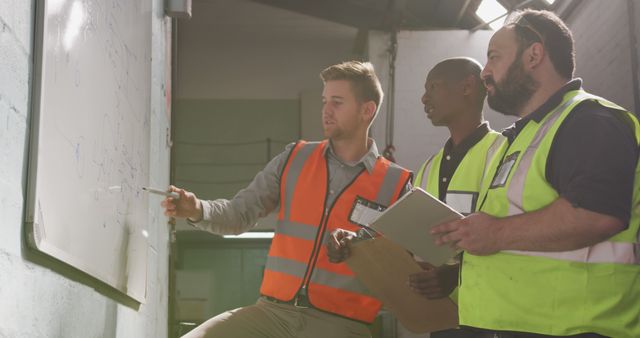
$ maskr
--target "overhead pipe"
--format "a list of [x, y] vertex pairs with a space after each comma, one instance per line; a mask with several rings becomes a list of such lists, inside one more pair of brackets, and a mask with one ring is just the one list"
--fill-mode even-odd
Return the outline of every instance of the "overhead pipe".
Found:
[[388, 49], [389, 57], [389, 83], [387, 91], [387, 113], [386, 120], [385, 139], [386, 145], [382, 155], [389, 160], [395, 163], [395, 158], [393, 154], [395, 152], [395, 148], [393, 144], [394, 136], [394, 124], [395, 116], [394, 112], [395, 80], [395, 67], [398, 47], [397, 38], [397, 31], [394, 29], [391, 33], [391, 41]]

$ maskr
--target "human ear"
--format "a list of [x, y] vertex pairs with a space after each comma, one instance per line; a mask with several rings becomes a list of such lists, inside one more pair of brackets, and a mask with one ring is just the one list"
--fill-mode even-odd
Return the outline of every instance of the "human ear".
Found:
[[472, 75], [468, 75], [466, 78], [461, 81], [462, 91], [463, 96], [471, 95], [473, 89], [476, 85], [476, 78]]
[[524, 62], [527, 67], [531, 69], [535, 68], [541, 64], [543, 60], [545, 53], [544, 47], [542, 43], [535, 42], [527, 49]]
[[373, 101], [368, 101], [364, 103], [363, 103], [362, 107], [363, 119], [367, 121], [371, 121], [373, 118], [377, 109], [377, 104]]

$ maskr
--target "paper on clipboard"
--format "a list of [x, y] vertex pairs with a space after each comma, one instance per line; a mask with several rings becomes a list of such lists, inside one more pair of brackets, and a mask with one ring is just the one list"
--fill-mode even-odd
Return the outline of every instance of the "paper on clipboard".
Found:
[[352, 243], [350, 256], [346, 262], [359, 279], [395, 316], [407, 329], [415, 333], [421, 333], [437, 331], [456, 327], [458, 324], [457, 307], [448, 297], [432, 300], [426, 298], [412, 291], [407, 284], [409, 275], [423, 270], [404, 248], [384, 237], [378, 237]]
[[440, 266], [456, 255], [456, 251], [448, 246], [439, 246], [435, 244], [435, 239], [430, 232], [431, 227], [447, 222], [462, 218], [464, 216], [420, 188], [414, 188], [381, 214], [382, 215], [369, 226], [394, 242], [402, 246], [417, 256], [435, 266]]

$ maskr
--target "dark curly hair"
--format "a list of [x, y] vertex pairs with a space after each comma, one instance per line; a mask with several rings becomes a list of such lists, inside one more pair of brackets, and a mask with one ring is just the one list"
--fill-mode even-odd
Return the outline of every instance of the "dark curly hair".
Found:
[[540, 42], [544, 45], [546, 51], [556, 71], [562, 76], [568, 79], [573, 78], [575, 67], [575, 55], [574, 40], [571, 32], [564, 22], [555, 13], [544, 10], [536, 10], [529, 9], [513, 13], [505, 24], [505, 27], [513, 27], [516, 33], [519, 45], [519, 52], [528, 47], [533, 43]]

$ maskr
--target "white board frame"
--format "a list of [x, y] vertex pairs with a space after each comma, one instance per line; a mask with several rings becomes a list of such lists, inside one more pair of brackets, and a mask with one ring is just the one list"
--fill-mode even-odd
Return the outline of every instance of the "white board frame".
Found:
[[[139, 137], [133, 136], [141, 145], [132, 146], [131, 154], [127, 154], [127, 146], [122, 151], [123, 161], [130, 161], [131, 173], [124, 173], [123, 166], [113, 165], [103, 173], [104, 182], [98, 181], [96, 186], [85, 186], [86, 191], [91, 191], [95, 200], [104, 203], [106, 210], [113, 209], [115, 216], [102, 219], [96, 213], [96, 223], [74, 223], [76, 214], [70, 212], [59, 217], [67, 220], [57, 223], [47, 222], [42, 210], [42, 203], [75, 203], [78, 213], [96, 211], [90, 207], [99, 203], [87, 202], [88, 208], [82, 209], [84, 195], [65, 195], [65, 191], [56, 190], [56, 201], [42, 191], [47, 191], [42, 177], [45, 170], [50, 170], [52, 160], [42, 160], [46, 153], [43, 148], [42, 127], [43, 115], [50, 106], [45, 98], [47, 90], [55, 90], [46, 86], [46, 66], [59, 60], [50, 60], [47, 55], [48, 33], [47, 24], [51, 17], [47, 10], [50, 0], [36, 0], [36, 22], [34, 42], [34, 59], [31, 106], [25, 213], [25, 237], [29, 247], [77, 269], [95, 278], [141, 303], [145, 301], [146, 293], [148, 234], [147, 230], [149, 209], [147, 196], [139, 191], [139, 187], [149, 183], [150, 134], [149, 130], [151, 99], [151, 2], [144, 0], [125, 1], [82, 0], [66, 1], [67, 6], [86, 5], [87, 15], [94, 25], [96, 36], [99, 29], [109, 29], [113, 36], [100, 42], [116, 41], [113, 46], [121, 43], [120, 48], [131, 49], [140, 48], [142, 55], [136, 55], [136, 62], [144, 64], [143, 70], [130, 66], [126, 56], [119, 55], [116, 47], [112, 50], [116, 56], [112, 68], [100, 69], [103, 73], [123, 71], [121, 67], [125, 67], [127, 80], [109, 88], [131, 101], [130, 95], [143, 94], [134, 98], [135, 102], [126, 102], [132, 111], [119, 112], [122, 117], [137, 112], [137, 108], [143, 107], [137, 116], [144, 127]], [[131, 33], [144, 37], [143, 46], [125, 41], [129, 35], [117, 42], [120, 33], [129, 34], [131, 30], [115, 25], [108, 26], [120, 17], [96, 12], [110, 5], [135, 7], [142, 16], [126, 23], [143, 26], [142, 32]], [[87, 153], [109, 165], [120, 159], [107, 157], [115, 152], [93, 152]], [[100, 221], [106, 230], [93, 232], [91, 237], [75, 238], [76, 234], [82, 234], [86, 227], [100, 228]], [[91, 143], [101, 136], [89, 130], [83, 140], [91, 150]], [[98, 92], [85, 81], [92, 92], [78, 100], [89, 100], [103, 94]], [[79, 46], [89, 47], [86, 35], [92, 32], [82, 31], [85, 36], [75, 37]], [[127, 184], [108, 184], [110, 179], [118, 180], [119, 176], [130, 175], [134, 179], [130, 182], [125, 179], [119, 181]], [[68, 241], [62, 242], [53, 238], [57, 232], [70, 237]], [[70, 51], [55, 53], [56, 57], [72, 59]], [[128, 141], [132, 133], [127, 126], [118, 126], [128, 136], [122, 139]], [[90, 111], [74, 112], [80, 116], [97, 112], [100, 116], [100, 108]], [[71, 179], [68, 185], [73, 189], [78, 187]], [[124, 15], [135, 15], [124, 10], [119, 8]], [[137, 167], [132, 163], [139, 159], [141, 166]], [[69, 95], [68, 100], [75, 100], [75, 95]], [[76, 69], [79, 73], [92, 70]], [[61, 86], [71, 85], [63, 80]], [[75, 249], [84, 245], [91, 248]], [[114, 85], [106, 80], [105, 85]], [[96, 60], [100, 60], [101, 55], [97, 55]], [[102, 214], [111, 214], [102, 210]]]

